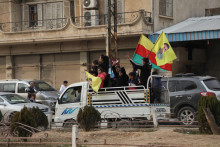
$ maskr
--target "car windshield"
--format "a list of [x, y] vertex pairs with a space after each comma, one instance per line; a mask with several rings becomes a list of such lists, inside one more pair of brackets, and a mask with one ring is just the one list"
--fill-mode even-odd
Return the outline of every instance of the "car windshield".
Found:
[[1, 97], [5, 99], [8, 103], [12, 104], [25, 103], [29, 103], [30, 101], [18, 95], [12, 94], [8, 94], [6, 95], [1, 95]]
[[220, 91], [220, 85], [218, 81], [214, 78], [210, 79], [204, 80], [205, 85], [211, 90], [216, 91]]
[[55, 91], [57, 90], [53, 88], [53, 87], [46, 83], [44, 82], [40, 81], [38, 82], [34, 82], [35, 89], [38, 91]]

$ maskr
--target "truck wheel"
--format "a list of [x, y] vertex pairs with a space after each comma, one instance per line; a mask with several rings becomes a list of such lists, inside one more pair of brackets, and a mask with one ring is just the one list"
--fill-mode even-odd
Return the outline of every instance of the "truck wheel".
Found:
[[69, 119], [68, 121], [67, 119], [63, 125], [64, 128], [71, 128], [72, 126], [72, 125], [76, 124], [76, 121], [72, 119]]
[[195, 111], [192, 107], [185, 107], [181, 108], [178, 112], [177, 116], [178, 116], [179, 121], [181, 121], [180, 124], [185, 125], [191, 125], [194, 123], [192, 122], [196, 120]]

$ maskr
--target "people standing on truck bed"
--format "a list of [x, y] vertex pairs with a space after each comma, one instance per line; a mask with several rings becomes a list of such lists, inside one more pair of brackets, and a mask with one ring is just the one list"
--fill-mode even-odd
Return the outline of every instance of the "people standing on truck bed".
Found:
[[104, 82], [106, 77], [106, 73], [103, 71], [102, 67], [99, 66], [98, 69], [98, 76], [96, 77], [100, 77], [102, 80], [102, 84], [101, 82], [100, 88], [103, 88], [104, 86]]
[[143, 58], [142, 63], [142, 65], [138, 64], [136, 64], [128, 55], [127, 57], [130, 61], [134, 69], [139, 69], [141, 70], [140, 75], [140, 81], [139, 85], [142, 85], [146, 87], [147, 85], [147, 81], [151, 73], [152, 66], [148, 58]]
[[119, 75], [120, 66], [115, 64], [115, 62], [112, 66], [112, 69], [114, 76], [112, 79], [112, 85], [113, 87], [117, 86], [117, 82]]
[[[152, 98], [151, 102], [154, 103], [161, 103], [161, 97], [162, 83], [161, 81], [162, 77], [153, 77], [152, 82], [152, 89], [153, 95], [152, 93]], [[151, 74], [154, 75], [158, 75], [157, 71], [155, 71]]]
[[129, 79], [128, 75], [127, 75], [124, 67], [122, 67], [119, 71], [119, 75], [117, 81], [116, 87], [127, 86], [128, 86], [128, 79]]
[[135, 72], [130, 72], [129, 75], [128, 86], [136, 86], [138, 84], [138, 80], [135, 78], [136, 74]]

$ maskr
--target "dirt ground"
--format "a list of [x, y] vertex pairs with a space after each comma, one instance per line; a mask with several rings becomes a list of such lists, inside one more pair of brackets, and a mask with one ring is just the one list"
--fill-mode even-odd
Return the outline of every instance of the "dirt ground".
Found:
[[[189, 134], [185, 134], [173, 131], [177, 128], [160, 128], [157, 130], [151, 129], [153, 128], [141, 129], [129, 129], [123, 128], [125, 129], [107, 129], [97, 130], [89, 132], [79, 131], [78, 136], [78, 141], [77, 139], [78, 144], [103, 144], [105, 139], [107, 144], [121, 144], [134, 145], [152, 146], [150, 147], [163, 146], [187, 147], [220, 147], [220, 136], [214, 135]], [[49, 137], [58, 137], [62, 140], [62, 137], [71, 137], [72, 135], [71, 131], [51, 130], [53, 131], [48, 131], [49, 135]], [[42, 134], [36, 134], [32, 137], [37, 137], [42, 136]], [[81, 145], [81, 147], [87, 147], [92, 145]], [[115, 145], [113, 146], [117, 146], [119, 145]], [[93, 145], [96, 146], [98, 145]]]

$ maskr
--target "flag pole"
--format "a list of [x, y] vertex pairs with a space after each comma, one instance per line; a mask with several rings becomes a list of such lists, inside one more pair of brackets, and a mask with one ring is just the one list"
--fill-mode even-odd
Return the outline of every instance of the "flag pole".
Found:
[[154, 46], [150, 51], [150, 52], [147, 57], [148, 59], [150, 55], [150, 54], [157, 43], [159, 39], [161, 36], [161, 35], [163, 32], [159, 35], [159, 36], [154, 44]]

